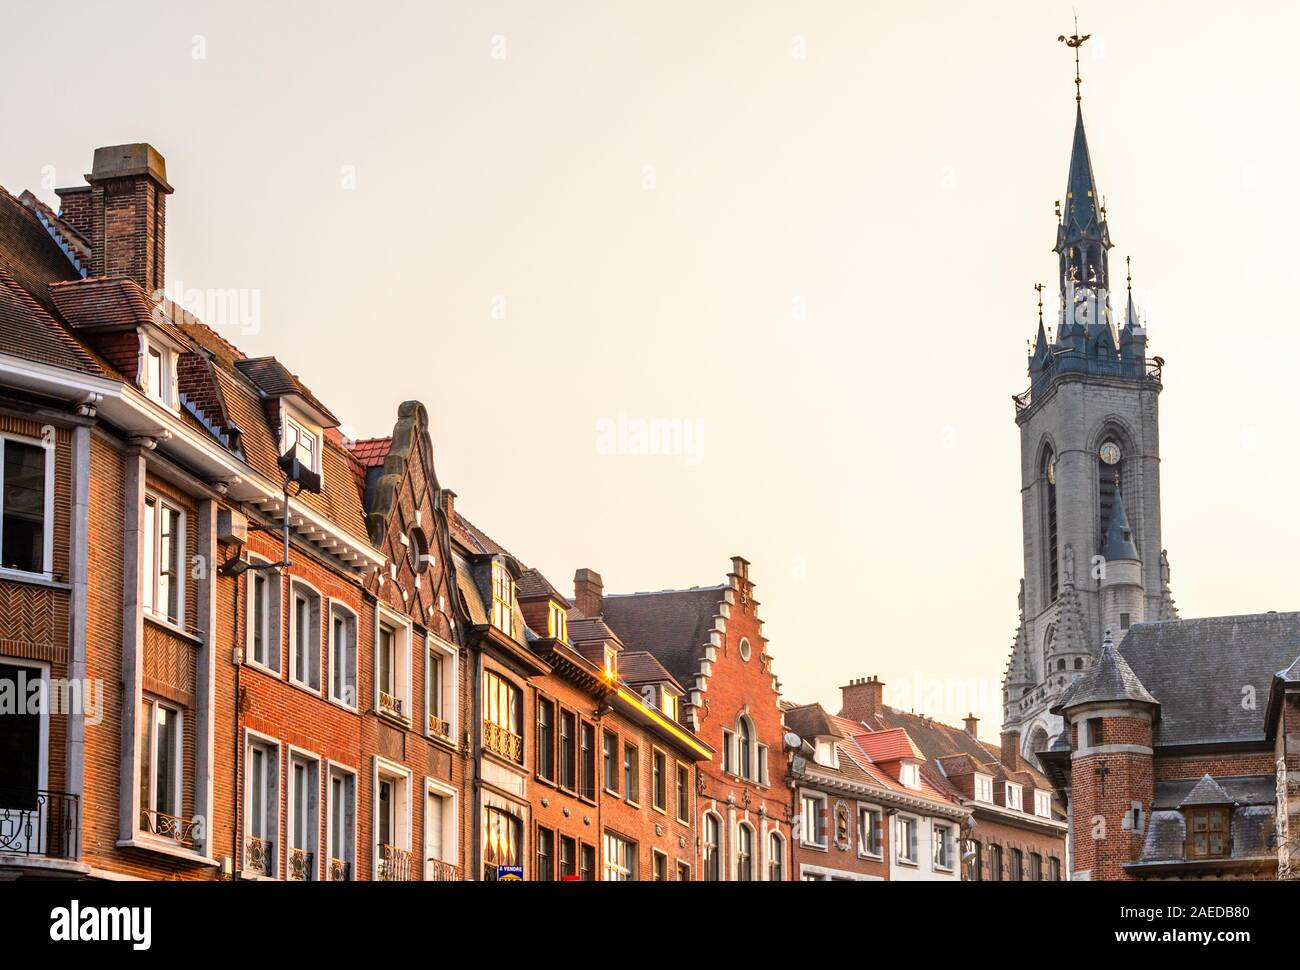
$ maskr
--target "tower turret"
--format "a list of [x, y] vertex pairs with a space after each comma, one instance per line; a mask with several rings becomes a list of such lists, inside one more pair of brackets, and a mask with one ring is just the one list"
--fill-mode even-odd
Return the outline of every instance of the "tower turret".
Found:
[[1117, 644], [1122, 642], [1130, 626], [1145, 619], [1142, 564], [1125, 511], [1121, 490], [1117, 483], [1110, 521], [1100, 565], [1100, 593], [1102, 627], [1115, 636]]

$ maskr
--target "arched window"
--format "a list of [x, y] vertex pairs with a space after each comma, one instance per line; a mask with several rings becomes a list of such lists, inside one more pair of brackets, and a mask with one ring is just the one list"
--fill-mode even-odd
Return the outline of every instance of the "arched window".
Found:
[[737, 762], [738, 774], [742, 777], [748, 779], [753, 777], [753, 724], [747, 716], [741, 715], [738, 722], [737, 731]]
[[1042, 554], [1044, 561], [1044, 585], [1047, 596], [1044, 605], [1049, 605], [1056, 600], [1059, 594], [1059, 570], [1056, 480], [1056, 457], [1053, 450], [1049, 448], [1044, 455], [1041, 470], [1042, 480], [1044, 484], [1044, 495], [1042, 513]]
[[1053, 648], [1056, 630], [1055, 624], [1049, 624], [1044, 634], [1042, 649], [1043, 662], [1042, 666], [1042, 670], [1044, 677], [1050, 670], [1050, 656]]
[[736, 873], [738, 881], [754, 881], [754, 862], [753, 858], [754, 830], [749, 824], [741, 822], [738, 827], [737, 834], [736, 859]]
[[703, 863], [704, 871], [704, 880], [709, 881], [721, 881], [720, 851], [720, 835], [721, 829], [719, 816], [708, 812], [704, 817]]
[[769, 836], [769, 847], [767, 864], [769, 881], [784, 881], [784, 839], [779, 833], [774, 831]]

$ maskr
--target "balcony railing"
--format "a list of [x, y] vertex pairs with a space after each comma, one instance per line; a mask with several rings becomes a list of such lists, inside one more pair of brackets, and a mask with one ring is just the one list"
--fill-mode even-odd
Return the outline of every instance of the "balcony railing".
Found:
[[412, 868], [413, 858], [411, 852], [388, 844], [378, 844], [378, 872], [377, 877], [379, 881], [410, 881], [412, 877]]
[[426, 862], [426, 870], [425, 877], [426, 881], [460, 881], [461, 877], [459, 867], [451, 863], [435, 858], [429, 858]]
[[522, 762], [523, 748], [523, 737], [501, 726], [490, 721], [484, 721], [484, 746], [493, 753], [514, 762]]
[[390, 715], [399, 718], [404, 718], [402, 699], [389, 694], [383, 691], [379, 691], [379, 709], [381, 713]]
[[349, 862], [345, 860], [334, 858], [329, 858], [326, 876], [327, 881], [349, 881], [351, 877], [351, 866]]
[[312, 881], [313, 875], [313, 866], [314, 854], [309, 851], [292, 847], [289, 851], [287, 870], [287, 878], [291, 881]]
[[273, 845], [271, 841], [256, 837], [248, 836], [245, 843], [245, 857], [244, 870], [256, 874], [272, 876]]
[[434, 714], [430, 713], [428, 719], [428, 732], [435, 737], [450, 738], [450, 726], [449, 722]]
[[174, 842], [181, 847], [193, 848], [195, 844], [193, 833], [199, 821], [197, 818], [188, 820], [161, 812], [146, 809], [141, 811], [141, 828], [151, 834]]
[[21, 807], [0, 808], [0, 853], [34, 856], [71, 860], [77, 858], [79, 851], [80, 820], [79, 815], [79, 797], [75, 794], [40, 790], [26, 793], [25, 797], [11, 797], [9, 793], [0, 791], [0, 804], [19, 802]]

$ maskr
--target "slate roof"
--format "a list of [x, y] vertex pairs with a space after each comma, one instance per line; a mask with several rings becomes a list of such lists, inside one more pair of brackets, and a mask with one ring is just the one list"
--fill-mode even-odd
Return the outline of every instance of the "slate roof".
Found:
[[265, 356], [257, 358], [244, 358], [236, 361], [234, 366], [240, 370], [262, 394], [268, 397], [299, 396], [336, 425], [339, 423], [330, 410], [283, 364], [274, 357]]
[[[1237, 741], [1264, 741], [1265, 732], [1264, 704], [1275, 672], [1292, 664], [1300, 653], [1300, 613], [1291, 612], [1162, 621], [1135, 625], [1125, 638], [1123, 651], [1134, 674], [1161, 704], [1155, 727], [1155, 742], [1158, 746]], [[1243, 706], [1243, 690], [1252, 686], [1259, 703]]]
[[1121, 489], [1116, 487], [1113, 510], [1103, 550], [1103, 556], [1106, 561], [1136, 560], [1140, 559], [1133, 541], [1133, 534], [1127, 518], [1122, 498]]
[[[1080, 677], [1064, 692], [1051, 710], [1058, 714], [1069, 708], [1088, 703], [1105, 702], [1137, 702], [1154, 705], [1159, 703], [1150, 693], [1108, 637], [1104, 643], [1100, 658], [1084, 675]], [[1132, 648], [1131, 640], [1126, 646]]]
[[1180, 802], [1180, 807], [1203, 805], [1229, 805], [1234, 804], [1234, 800], [1210, 774], [1206, 773], [1195, 785], [1187, 796]]
[[518, 597], [524, 599], [545, 598], [554, 600], [560, 603], [568, 603], [566, 597], [559, 593], [540, 571], [534, 568], [524, 569], [516, 582], [516, 593]]
[[669, 683], [681, 691], [682, 686], [653, 655], [645, 651], [624, 651], [619, 654], [618, 663], [618, 672], [620, 679], [633, 686], [654, 683]]
[[649, 651], [682, 683], [694, 683], [702, 654], [722, 602], [725, 585], [679, 590], [625, 594], [606, 594], [603, 599], [602, 616], [628, 648]]
[[[1240, 776], [1218, 776], [1210, 779], [1230, 804], [1273, 806], [1276, 800], [1276, 780], [1274, 774]], [[1188, 802], [1194, 791], [1205, 781], [1192, 779], [1163, 780], [1155, 782], [1152, 803], [1152, 809], [1172, 809], [1188, 804], [1205, 804], [1201, 802]]]
[[[1248, 806], [1233, 810], [1230, 825], [1231, 860], [1255, 859], [1276, 861], [1276, 851], [1271, 844], [1274, 831], [1274, 814], [1272, 808], [1265, 806]], [[1150, 815], [1141, 854], [1134, 864], [1141, 865], [1157, 863], [1185, 863], [1186, 823], [1184, 812], [1176, 810], [1153, 810]], [[1191, 864], [1206, 864], [1200, 861]]]

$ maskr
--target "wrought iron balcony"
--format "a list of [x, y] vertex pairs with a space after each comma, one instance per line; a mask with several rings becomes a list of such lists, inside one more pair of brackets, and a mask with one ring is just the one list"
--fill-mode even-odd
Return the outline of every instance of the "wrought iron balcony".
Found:
[[428, 729], [430, 734], [437, 737], [446, 738], [450, 738], [450, 726], [449, 722], [434, 714], [430, 713], [428, 719]]
[[461, 876], [459, 867], [451, 863], [435, 858], [428, 858], [426, 862], [425, 881], [460, 881]]
[[314, 854], [306, 850], [295, 848], [289, 850], [287, 869], [287, 878], [291, 881], [313, 881], [313, 868]]
[[378, 844], [378, 873], [377, 877], [379, 881], [411, 881], [412, 877], [413, 859], [411, 852], [388, 844]]
[[327, 881], [349, 881], [351, 877], [351, 868], [350, 863], [345, 860], [334, 858], [328, 859], [327, 877]]
[[484, 721], [483, 730], [484, 746], [493, 753], [508, 760], [521, 763], [523, 759], [523, 737], [501, 726], [490, 721]]
[[195, 848], [194, 831], [200, 821], [196, 818], [188, 820], [161, 812], [146, 809], [141, 811], [141, 828], [151, 834], [174, 842], [181, 847]]
[[273, 844], [270, 840], [249, 836], [245, 842], [245, 855], [244, 870], [251, 873], [269, 876], [273, 874], [272, 863], [273, 857]]
[[16, 798], [0, 792], [0, 804], [20, 803], [19, 807], [0, 808], [0, 854], [12, 854], [72, 860], [78, 857], [80, 828], [79, 798], [76, 794], [38, 790]]
[[386, 714], [395, 717], [404, 719], [403, 704], [401, 699], [380, 690], [379, 695], [379, 707], [380, 713]]

